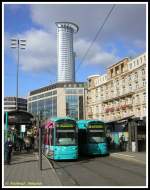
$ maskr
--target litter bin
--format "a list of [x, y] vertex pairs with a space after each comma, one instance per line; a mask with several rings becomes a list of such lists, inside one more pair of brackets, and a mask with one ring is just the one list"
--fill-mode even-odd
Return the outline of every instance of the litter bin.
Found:
[[136, 152], [136, 144], [134, 140], [132, 143], [132, 152]]

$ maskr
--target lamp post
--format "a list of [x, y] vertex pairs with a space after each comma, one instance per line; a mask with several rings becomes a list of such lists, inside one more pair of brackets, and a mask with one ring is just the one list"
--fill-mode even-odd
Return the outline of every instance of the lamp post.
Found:
[[17, 50], [18, 54], [18, 58], [17, 56], [18, 60], [17, 67], [17, 76], [16, 80], [17, 84], [16, 93], [16, 110], [18, 110], [18, 80], [19, 66], [19, 49], [25, 49], [26, 44], [26, 40], [20, 39], [11, 39], [11, 48], [17, 48], [18, 52]]

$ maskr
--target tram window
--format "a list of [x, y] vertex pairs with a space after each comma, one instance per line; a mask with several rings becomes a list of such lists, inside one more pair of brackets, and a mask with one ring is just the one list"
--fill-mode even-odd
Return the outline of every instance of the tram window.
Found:
[[72, 145], [76, 144], [75, 139], [75, 132], [70, 132], [68, 129], [68, 132], [66, 131], [61, 132], [57, 132], [57, 145]]
[[106, 137], [105, 139], [105, 133], [103, 132], [90, 132], [89, 135], [89, 142], [92, 143], [101, 143], [105, 142]]
[[54, 145], [54, 128], [52, 128], [50, 129], [49, 138], [49, 145]]

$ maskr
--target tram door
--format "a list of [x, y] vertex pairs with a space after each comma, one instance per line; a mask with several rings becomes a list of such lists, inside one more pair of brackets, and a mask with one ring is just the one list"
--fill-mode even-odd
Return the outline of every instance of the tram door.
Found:
[[82, 155], [84, 154], [86, 150], [87, 140], [87, 134], [85, 129], [79, 129], [78, 132], [78, 146], [79, 154]]

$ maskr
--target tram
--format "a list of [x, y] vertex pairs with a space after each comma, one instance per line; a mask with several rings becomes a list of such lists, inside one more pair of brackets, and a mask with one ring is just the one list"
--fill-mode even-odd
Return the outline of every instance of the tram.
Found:
[[78, 133], [78, 138], [79, 154], [82, 155], [108, 155], [108, 149], [106, 141], [105, 124], [105, 123], [99, 120], [79, 120], [77, 121]]
[[63, 118], [56, 117], [58, 118], [53, 118], [47, 121], [42, 127], [42, 135], [43, 143], [42, 147], [43, 153], [47, 158], [55, 160], [67, 160], [78, 159], [78, 144], [77, 133], [78, 129], [76, 125], [76, 120], [72, 119], [74, 118], [66, 117], [61, 117]]

